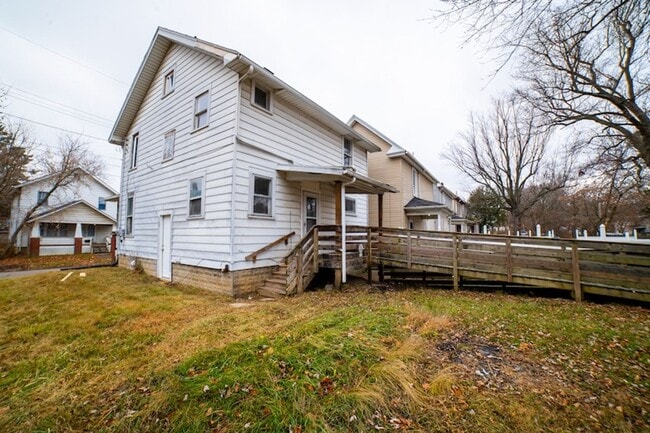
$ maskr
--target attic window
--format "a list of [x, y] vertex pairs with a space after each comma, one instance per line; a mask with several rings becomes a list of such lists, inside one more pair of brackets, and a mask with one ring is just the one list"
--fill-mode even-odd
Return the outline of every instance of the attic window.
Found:
[[173, 92], [175, 84], [175, 81], [174, 70], [172, 70], [166, 74], [164, 80], [164, 89], [163, 96], [167, 95], [172, 92]]
[[98, 200], [98, 210], [106, 210], [106, 199], [103, 197], [99, 197]]
[[46, 206], [47, 204], [48, 206], [48, 195], [47, 191], [38, 191], [37, 196], [37, 200], [38, 204]]
[[257, 84], [253, 83], [252, 101], [253, 105], [263, 109], [264, 110], [270, 112], [271, 110], [271, 93], [267, 90], [260, 87]]

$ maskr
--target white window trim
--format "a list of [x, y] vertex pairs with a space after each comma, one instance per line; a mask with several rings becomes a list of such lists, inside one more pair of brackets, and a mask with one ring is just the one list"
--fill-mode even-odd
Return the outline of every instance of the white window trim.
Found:
[[[164, 74], [163, 79], [163, 98], [173, 93], [176, 87], [176, 79], [175, 68], [171, 68]], [[167, 84], [167, 79], [171, 74], [173, 77], [173, 84], [171, 90], [168, 89]]]
[[[273, 92], [265, 86], [259, 85], [254, 81], [251, 82], [250, 102], [251, 106], [259, 110], [268, 114], [273, 114], [274, 101]], [[268, 99], [268, 108], [259, 105], [255, 103], [255, 89], [258, 88], [263, 91], [267, 93]]]
[[[192, 113], [193, 113], [191, 121], [192, 121], [192, 133], [203, 130], [209, 126], [210, 122], [210, 110], [211, 96], [210, 89], [206, 89], [200, 92], [193, 98]], [[197, 113], [196, 108], [197, 110], [197, 102], [198, 98], [204, 94], [208, 94], [208, 102], [206, 110], [207, 117], [207, 121], [205, 125], [198, 127], [196, 125]]]
[[[134, 227], [135, 200], [135, 196], [134, 192], [129, 192], [131, 193], [127, 193], [127, 199], [125, 209], [125, 221], [124, 232], [126, 237], [133, 237]], [[131, 230], [132, 231], [128, 232], [128, 224], [129, 212], [128, 203], [130, 197], [132, 200], [131, 218]]]
[[[206, 197], [205, 188], [206, 183], [205, 180], [205, 175], [188, 179], [187, 205], [187, 219], [200, 219], [204, 218], [205, 212], [205, 195]], [[190, 215], [190, 203], [192, 199], [197, 199], [190, 196], [191, 192], [191, 186], [192, 182], [200, 179], [201, 183], [201, 211], [199, 215]]]
[[[249, 208], [248, 217], [251, 218], [270, 219], [274, 219], [276, 199], [276, 180], [274, 174], [263, 170], [253, 170], [249, 172]], [[254, 213], [254, 182], [256, 177], [267, 179], [271, 181], [270, 190], [271, 205], [270, 208], [270, 214], [260, 214]]]
[[[163, 137], [162, 161], [163, 162], [169, 161], [173, 159], [174, 158], [175, 150], [175, 139], [176, 131], [177, 130], [173, 129], [164, 134]], [[173, 139], [171, 156], [165, 157], [166, 145], [167, 136], [171, 134], [173, 134]]]
[[131, 137], [130, 150], [130, 170], [133, 170], [137, 168], [138, 159], [139, 143], [139, 132], [135, 132]]
[[356, 216], [357, 214], [357, 202], [356, 198], [354, 198], [346, 196], [345, 199], [345, 201], [346, 205], [348, 200], [354, 203], [354, 211], [348, 211], [346, 208], [345, 211], [346, 215], [351, 216]]
[[[354, 154], [354, 144], [352, 140], [347, 140], [350, 144], [350, 162], [349, 166], [351, 167], [354, 166], [354, 159], [355, 161]], [[345, 144], [346, 138], [344, 137], [342, 141], [342, 151], [341, 162], [342, 160], [344, 167], [345, 165], [345, 157], [346, 153], [345, 148]]]

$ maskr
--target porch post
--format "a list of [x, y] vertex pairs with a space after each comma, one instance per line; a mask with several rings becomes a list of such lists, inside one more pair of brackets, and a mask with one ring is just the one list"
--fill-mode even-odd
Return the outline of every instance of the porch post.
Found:
[[[28, 250], [30, 256], [40, 256], [40, 226], [38, 222], [34, 222], [30, 233]], [[18, 244], [20, 246], [20, 240]]]
[[383, 226], [383, 192], [378, 195], [378, 255], [378, 270], [379, 274], [378, 277], [380, 282], [384, 282], [384, 266], [381, 260], [381, 243], [380, 239], [382, 234], [381, 229]]
[[117, 258], [117, 253], [116, 248], [117, 242], [116, 237], [117, 239], [117, 234], [115, 230], [113, 230], [111, 234], [110, 248], [111, 258], [112, 261], [115, 262]]
[[[342, 222], [342, 209], [341, 205], [342, 195], [342, 182], [338, 181], [335, 184], [335, 223], [340, 229]], [[335, 272], [334, 287], [336, 290], [340, 290], [342, 286], [342, 270], [340, 265], [339, 267], [335, 268]], [[340, 251], [341, 246], [341, 242], [337, 236], [336, 245]], [[343, 258], [343, 254], [341, 254], [341, 258]]]
[[76, 225], [74, 241], [74, 254], [81, 254], [82, 250], [82, 234], [81, 223], [77, 223]]

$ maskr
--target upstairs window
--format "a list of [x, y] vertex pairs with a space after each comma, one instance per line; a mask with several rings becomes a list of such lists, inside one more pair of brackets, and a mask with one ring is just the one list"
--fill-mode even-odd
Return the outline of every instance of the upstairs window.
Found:
[[106, 199], [103, 197], [99, 197], [98, 200], [98, 210], [106, 210]]
[[253, 83], [252, 102], [254, 105], [266, 111], [271, 111], [271, 95], [269, 91], [256, 85], [257, 84]]
[[353, 147], [352, 143], [349, 139], [345, 138], [344, 137], [343, 144], [343, 165], [347, 167], [348, 166], [352, 166], [353, 160]]
[[346, 215], [356, 215], [356, 200], [351, 198], [346, 197], [345, 200], [345, 209]]
[[175, 136], [175, 129], [166, 133], [164, 137], [163, 148], [163, 161], [165, 161], [173, 158], [174, 154]]
[[37, 203], [38, 203], [45, 206], [48, 205], [48, 198], [47, 191], [38, 191], [37, 196]]
[[252, 209], [252, 214], [256, 216], [272, 216], [272, 179], [270, 178], [254, 175], [253, 180]]
[[194, 109], [194, 121], [193, 125], [195, 130], [202, 128], [208, 125], [208, 115], [209, 97], [209, 93], [210, 92], [206, 91], [195, 98]]
[[191, 178], [189, 186], [189, 204], [188, 202], [189, 209], [188, 213], [189, 217], [198, 218], [203, 217], [204, 177], [192, 179]]
[[130, 193], [127, 197], [126, 221], [126, 226], [125, 230], [127, 235], [132, 235], [133, 231], [133, 225], [134, 203], [134, 194]]
[[412, 170], [412, 188], [414, 198], [419, 196], [419, 189], [418, 174], [417, 169], [413, 167]]
[[174, 89], [175, 84], [175, 80], [174, 71], [172, 70], [165, 75], [164, 80], [164, 91], [163, 96], [167, 95], [173, 91]]
[[130, 168], [134, 170], [137, 166], [138, 151], [139, 139], [139, 134], [137, 133], [132, 136], [131, 149], [131, 155]]

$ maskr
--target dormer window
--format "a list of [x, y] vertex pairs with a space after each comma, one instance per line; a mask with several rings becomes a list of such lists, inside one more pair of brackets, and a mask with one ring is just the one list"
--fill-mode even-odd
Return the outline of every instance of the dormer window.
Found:
[[271, 94], [268, 90], [258, 86], [256, 83], [253, 83], [252, 94], [252, 101], [253, 105], [266, 111], [270, 112], [272, 107]]
[[343, 165], [347, 167], [353, 165], [353, 146], [352, 142], [348, 139], [344, 137], [343, 144]]
[[165, 96], [172, 92], [174, 90], [175, 82], [174, 70], [172, 70], [166, 74], [164, 80], [164, 89], [163, 96]]

